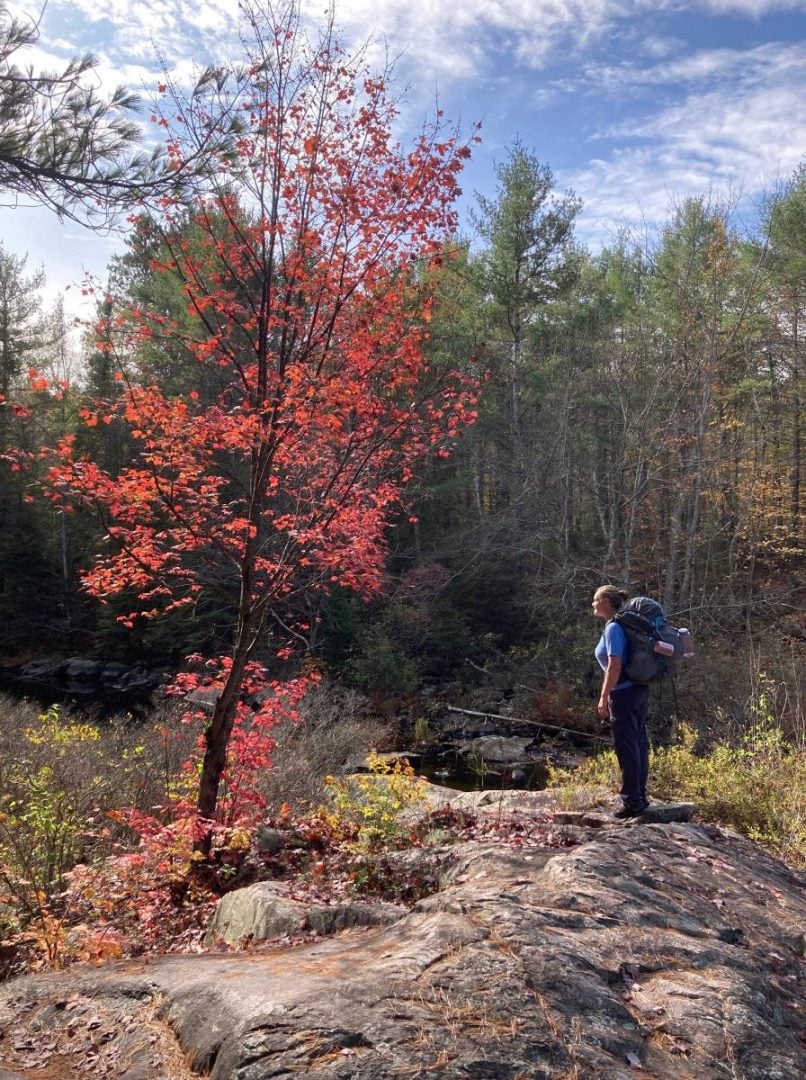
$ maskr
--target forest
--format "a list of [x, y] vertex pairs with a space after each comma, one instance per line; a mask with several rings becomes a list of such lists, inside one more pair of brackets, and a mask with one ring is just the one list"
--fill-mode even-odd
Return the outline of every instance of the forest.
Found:
[[[383, 584], [369, 600], [344, 584], [298, 596], [278, 618], [304, 618], [310, 625], [296, 634], [303, 653], [334, 678], [367, 693], [395, 697], [434, 682], [476, 678], [467, 663], [496, 670], [527, 668], [542, 685], [583, 693], [591, 634], [590, 593], [608, 580], [661, 599], [671, 618], [692, 628], [708, 656], [707, 671], [692, 683], [689, 711], [722, 709], [740, 722], [759, 670], [789, 688], [781, 718], [792, 731], [803, 728], [803, 301], [806, 278], [806, 170], [770, 202], [756, 237], [739, 236], [728, 208], [699, 198], [670, 209], [669, 221], [654, 244], [624, 236], [615, 247], [589, 253], [573, 238], [578, 202], [554, 189], [550, 168], [518, 144], [499, 168], [497, 197], [479, 200], [474, 238], [452, 236], [415, 285], [428, 290], [428, 337], [423, 346], [430, 366], [480, 380], [475, 422], [463, 428], [449, 454], [419, 458], [406, 485], [407, 508], [391, 518]], [[168, 239], [164, 225], [144, 216], [103, 286], [97, 325], [77, 352], [63, 313], [37, 303], [38, 276], [7, 251], [1, 253], [2, 394], [19, 408], [0, 412], [2, 451], [54, 446], [68, 438], [115, 477], [135, 460], [136, 447], [120, 423], [98, 422], [97, 402], [112, 405], [118, 371], [177, 400], [215, 401], [217, 382], [200, 365], [196, 351], [209, 333], [203, 314], [187, 310], [188, 267], [171, 265], [170, 244], [187, 244], [204, 260], [208, 240], [197, 222], [182, 220]], [[122, 588], [99, 603], [88, 594], [82, 577], [108, 537], [105, 518], [84, 502], [72, 514], [56, 502], [30, 497], [36, 483], [29, 470], [4, 471], [0, 631], [5, 662], [44, 651], [178, 666], [189, 653], [211, 654], [230, 645], [237, 593], [204, 589], [193, 606], [129, 628], [120, 622], [131, 599]], [[52, 389], [31, 389], [31, 370]], [[115, 319], [142, 319], [133, 332]], [[170, 326], [162, 340], [152, 325]]]
[[[86, 282], [96, 313], [78, 336], [63, 308], [42, 301], [43, 274], [0, 245], [0, 658], [7, 687], [24, 663], [51, 655], [141, 666], [163, 672], [166, 690], [147, 717], [108, 719], [6, 699], [2, 728], [0, 840], [6, 934], [37, 927], [31, 950], [55, 963], [70, 949], [56, 899], [69, 879], [87, 923], [108, 917], [88, 852], [102, 858], [130, 907], [118, 935], [84, 936], [75, 956], [120, 955], [129, 939], [154, 944], [170, 904], [172, 934], [185, 933], [268, 815], [296, 813], [307, 789], [294, 768], [306, 723], [323, 764], [412, 730], [422, 738], [447, 704], [500, 712], [585, 733], [599, 733], [592, 592], [606, 582], [659, 599], [672, 622], [691, 628], [697, 654], [653, 702], [652, 734], [661, 753], [682, 733], [690, 774], [723, 753], [721, 778], [755, 799], [772, 776], [790, 788], [806, 742], [806, 495], [803, 490], [804, 368], [806, 364], [806, 163], [769, 195], [750, 231], [729, 204], [706, 194], [673, 204], [657, 234], [622, 232], [607, 246], [590, 251], [575, 234], [581, 205], [526, 142], [514, 141], [498, 164], [496, 192], [480, 197], [463, 232], [455, 208], [463, 167], [482, 134], [458, 132], [439, 114], [409, 148], [394, 142], [395, 95], [331, 36], [311, 44], [293, 20], [278, 28], [252, 9], [243, 68], [206, 71], [191, 90], [165, 84], [151, 119], [165, 132], [163, 159], [138, 157], [121, 174], [119, 150], [132, 150], [133, 133], [121, 127], [103, 152], [115, 165], [86, 189], [86, 162], [73, 160], [76, 184], [59, 189], [64, 162], [41, 160], [42, 196], [89, 221], [103, 180], [111, 207], [128, 221], [125, 252], [112, 259], [105, 282]], [[145, 927], [132, 912], [143, 874], [165, 885]], [[108, 858], [124, 837], [147, 845], [137, 867]], [[803, 841], [802, 803], [786, 826], [801, 838], [771, 845], [796, 860]], [[405, 804], [415, 779], [394, 771]], [[206, 861], [215, 868], [192, 879], [187, 868]]]

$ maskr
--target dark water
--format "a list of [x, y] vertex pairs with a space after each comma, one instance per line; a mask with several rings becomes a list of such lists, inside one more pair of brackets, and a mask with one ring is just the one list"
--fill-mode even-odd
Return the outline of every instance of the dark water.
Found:
[[435, 749], [419, 751], [409, 759], [416, 773], [433, 783], [460, 791], [501, 790], [519, 789], [530, 790], [542, 790], [547, 786], [548, 770], [545, 762], [532, 762], [515, 766], [481, 767], [470, 767], [463, 757], [453, 752]]

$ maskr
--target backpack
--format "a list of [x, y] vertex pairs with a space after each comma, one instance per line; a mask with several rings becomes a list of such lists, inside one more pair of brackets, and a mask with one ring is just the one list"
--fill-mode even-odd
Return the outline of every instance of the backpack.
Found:
[[[658, 682], [674, 671], [675, 662], [681, 657], [693, 655], [689, 631], [676, 628], [669, 624], [660, 603], [648, 597], [637, 597], [625, 604], [614, 616], [614, 621], [620, 625], [626, 634], [629, 648], [628, 657], [623, 669], [625, 676], [633, 682], [647, 684]], [[670, 645], [673, 651], [667, 655], [655, 651], [659, 643], [666, 643], [665, 653]]]

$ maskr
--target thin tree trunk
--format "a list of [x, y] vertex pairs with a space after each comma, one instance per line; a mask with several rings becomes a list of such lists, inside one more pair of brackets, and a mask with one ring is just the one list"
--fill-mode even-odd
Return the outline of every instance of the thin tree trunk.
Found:
[[627, 519], [625, 525], [624, 549], [623, 560], [624, 584], [628, 586], [631, 576], [632, 552], [638, 512], [638, 507], [641, 501], [641, 497], [646, 488], [647, 478], [647, 468], [645, 460], [641, 458], [636, 466], [634, 475], [633, 490], [629, 500]]
[[483, 447], [478, 445], [473, 449], [472, 462], [472, 487], [473, 499], [479, 523], [483, 523], [484, 517], [483, 490], [484, 479], [483, 476]]
[[[705, 461], [705, 437], [709, 411], [705, 401], [698, 422], [698, 430], [695, 450], [687, 471], [692, 486], [688, 497], [689, 511], [686, 527], [686, 537], [681, 588], [681, 596], [690, 600], [694, 585], [696, 552], [699, 542], [699, 534]], [[706, 399], [711, 398], [708, 392]]]
[[[227, 751], [233, 728], [246, 666], [250, 656], [254, 636], [246, 622], [239, 629], [231, 667], [220, 696], [217, 700], [211, 720], [204, 733], [205, 748], [199, 784], [198, 811], [201, 819], [212, 820], [218, 801], [220, 784], [227, 762]], [[212, 835], [208, 832], [199, 845], [199, 850], [208, 855]]]
[[663, 606], [668, 611], [673, 609], [676, 590], [676, 580], [678, 553], [678, 545], [684, 504], [686, 497], [684, 492], [678, 492], [674, 497], [673, 503], [668, 525], [667, 559], [666, 563], [663, 599]]
[[793, 315], [793, 357], [792, 376], [793, 398], [793, 432], [792, 465], [790, 475], [790, 507], [793, 537], [798, 538], [800, 534], [801, 518], [801, 479], [802, 457], [802, 410], [800, 392], [799, 319], [799, 305], [796, 300]]
[[562, 518], [562, 549], [567, 559], [570, 553], [573, 513], [573, 496], [572, 465], [569, 434], [570, 416], [568, 388], [567, 387], [564, 403], [561, 459], [563, 467], [563, 495]]

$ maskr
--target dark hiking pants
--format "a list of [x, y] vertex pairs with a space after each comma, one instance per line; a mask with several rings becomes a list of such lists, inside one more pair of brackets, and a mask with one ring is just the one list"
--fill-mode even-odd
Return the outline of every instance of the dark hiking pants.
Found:
[[647, 805], [647, 785], [649, 761], [649, 749], [646, 725], [649, 697], [649, 686], [635, 684], [629, 687], [611, 692], [609, 699], [609, 709], [615, 749], [622, 776], [621, 797], [626, 808], [633, 809]]

